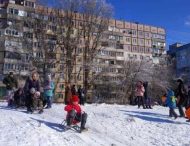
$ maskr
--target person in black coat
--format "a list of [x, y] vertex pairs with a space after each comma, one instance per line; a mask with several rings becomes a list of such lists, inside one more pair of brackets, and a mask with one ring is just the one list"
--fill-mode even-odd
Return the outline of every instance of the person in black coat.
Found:
[[19, 106], [24, 105], [25, 101], [25, 97], [23, 88], [20, 88], [15, 92], [14, 97], [14, 103], [16, 108], [21, 107]]
[[16, 89], [17, 87], [18, 89], [18, 82], [16, 78], [13, 73], [14, 72], [10, 72], [8, 76], [6, 76], [3, 80], [3, 84], [7, 85], [6, 86], [6, 94], [8, 101], [8, 106], [11, 106], [9, 107], [13, 106], [14, 101], [13, 97], [14, 99], [14, 93]]
[[187, 93], [185, 88], [184, 85], [183, 81], [180, 79], [177, 80], [178, 86], [176, 92], [177, 102], [177, 106], [179, 110], [180, 116], [181, 117], [185, 117], [184, 111], [183, 110], [183, 106], [185, 103], [187, 98], [185, 97], [187, 97]]
[[149, 109], [147, 108], [152, 109], [151, 104], [150, 97], [148, 97], [148, 82], [144, 82], [143, 85], [145, 90], [144, 94], [145, 104], [146, 109]]
[[72, 95], [77, 95], [76, 89], [74, 84], [71, 89]]
[[80, 105], [84, 105], [85, 101], [85, 92], [84, 88], [80, 87], [82, 86], [80, 84], [78, 90], [78, 94], [80, 101]]
[[[25, 92], [27, 95], [26, 100], [27, 112], [33, 112], [32, 107], [34, 105], [34, 101], [32, 97], [33, 97], [33, 93], [32, 95], [31, 91], [33, 88], [34, 92], [40, 92], [40, 84], [38, 78], [38, 74], [34, 72], [32, 75], [32, 79], [28, 78], [26, 81], [25, 86]], [[40, 112], [44, 112], [42, 111], [44, 110], [40, 111]]]

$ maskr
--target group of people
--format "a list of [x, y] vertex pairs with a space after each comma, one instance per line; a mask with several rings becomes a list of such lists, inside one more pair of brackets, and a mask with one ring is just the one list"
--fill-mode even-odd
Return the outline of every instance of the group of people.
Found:
[[138, 107], [139, 109], [142, 104], [143, 108], [144, 109], [152, 109], [151, 104], [150, 97], [148, 95], [148, 82], [146, 82], [138, 81], [136, 85], [135, 91], [135, 95], [137, 100]]
[[187, 111], [190, 107], [190, 85], [188, 88], [188, 92], [186, 89], [182, 80], [183, 79], [179, 79], [177, 80], [178, 86], [176, 90], [172, 90], [171, 88], [168, 88], [168, 91], [167, 91], [165, 104], [169, 107], [169, 115], [170, 117], [174, 117], [176, 119], [178, 116], [176, 112], [175, 111], [176, 106], [179, 110], [179, 117], [184, 117], [188, 119], [187, 122], [190, 122], [190, 117], [188, 117], [185, 113], [183, 109], [184, 106], [186, 110]]
[[[36, 110], [38, 109], [40, 114], [41, 112], [42, 114], [44, 106], [46, 106], [46, 108], [51, 108], [54, 88], [54, 83], [51, 78], [51, 75], [47, 75], [43, 85], [41, 87], [39, 79], [38, 74], [37, 72], [32, 73], [32, 76], [27, 78], [25, 82], [25, 84], [23, 88], [18, 88], [18, 82], [16, 78], [15, 76], [14, 78], [13, 72], [10, 72], [8, 76], [6, 76], [3, 80], [3, 82], [6, 86], [6, 95], [8, 102], [8, 106], [15, 106], [16, 108], [22, 105], [27, 107], [27, 112], [32, 113]], [[43, 91], [43, 95], [41, 94]]]
[[[54, 95], [54, 90], [55, 86], [54, 83], [51, 78], [51, 75], [47, 75], [42, 87], [40, 84], [39, 77], [37, 72], [32, 73], [32, 76], [27, 78], [25, 82], [25, 84], [23, 88], [18, 88], [18, 82], [16, 78], [15, 76], [14, 78], [13, 72], [10, 72], [9, 75], [4, 78], [3, 82], [6, 86], [6, 95], [8, 103], [8, 106], [13, 107], [11, 106], [19, 107], [21, 104], [27, 107], [27, 113], [33, 113], [36, 109], [40, 114], [43, 113], [44, 106], [47, 105], [46, 108], [51, 108], [52, 104], [52, 99]], [[68, 85], [65, 92], [66, 94], [65, 105], [66, 103], [65, 110], [67, 113], [66, 120], [67, 126], [70, 126], [79, 122], [81, 122], [81, 128], [80, 126], [81, 131], [86, 130], [85, 126], [87, 118], [87, 113], [83, 112], [79, 104], [84, 105], [85, 99], [85, 90], [80, 85], [77, 92], [74, 84], [71, 89], [69, 85]], [[41, 94], [43, 91], [43, 95]]]
[[70, 103], [72, 96], [77, 95], [79, 98], [79, 103], [80, 105], [84, 105], [85, 101], [86, 93], [85, 89], [80, 86], [82, 85], [79, 85], [78, 90], [76, 90], [76, 86], [74, 85], [70, 86], [70, 84], [67, 84], [65, 90], [65, 103], [66, 105]]

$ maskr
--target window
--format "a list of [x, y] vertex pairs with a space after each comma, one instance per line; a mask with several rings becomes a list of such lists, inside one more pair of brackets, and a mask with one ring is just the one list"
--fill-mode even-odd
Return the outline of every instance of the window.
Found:
[[151, 38], [151, 33], [147, 32], [145, 32], [145, 38]]
[[124, 53], [122, 52], [117, 52], [116, 55], [117, 56], [123, 57], [124, 55]]
[[57, 95], [58, 98], [62, 98], [63, 100], [63, 94], [59, 93]]
[[35, 6], [34, 2], [26, 1], [25, 0], [25, 5], [26, 7], [30, 7], [34, 8]]
[[20, 5], [24, 5], [24, 0], [15, 0], [15, 4]]
[[132, 44], [138, 45], [137, 44], [137, 39], [136, 38], [132, 38]]
[[111, 35], [109, 36], [109, 40], [115, 40], [117, 38], [115, 36]]
[[116, 45], [116, 49], [124, 49], [124, 45], [122, 44], [117, 43]]
[[60, 84], [59, 87], [60, 89], [64, 89], [64, 84]]
[[132, 37], [133, 36], [137, 36], [137, 31], [135, 30], [131, 30]]
[[19, 10], [17, 9], [9, 8], [9, 13], [14, 15], [18, 15], [19, 14]]
[[106, 47], [108, 47], [108, 42], [103, 42], [102, 41], [101, 46]]
[[138, 37], [143, 38], [144, 38], [144, 32], [142, 31], [138, 31]]
[[144, 46], [144, 39], [138, 39], [138, 43], [140, 46]]
[[114, 61], [109, 61], [110, 66], [111, 65], [114, 65], [115, 64]]
[[127, 44], [131, 44], [131, 38], [130, 37], [126, 37], [126, 40]]
[[14, 11], [15, 16], [16, 14], [17, 16], [19, 12], [16, 8]]

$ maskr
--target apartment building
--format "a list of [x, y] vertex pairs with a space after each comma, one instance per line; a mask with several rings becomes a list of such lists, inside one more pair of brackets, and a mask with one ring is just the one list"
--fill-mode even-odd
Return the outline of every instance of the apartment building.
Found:
[[190, 43], [188, 44], [175, 43], [175, 44], [170, 45], [169, 47], [169, 51], [166, 53], [171, 56], [172, 59], [175, 59], [176, 64], [175, 68], [176, 66], [176, 75], [177, 77], [181, 77], [185, 79], [185, 82], [190, 83], [190, 58], [189, 60], [190, 56]]
[[[46, 67], [53, 76], [57, 84], [56, 93], [56, 97], [62, 101], [64, 100], [64, 89], [66, 84], [64, 55], [56, 46], [56, 34], [54, 33], [59, 26], [53, 23], [53, 19], [51, 14], [51, 8], [36, 5], [35, 0], [5, 0], [0, 2], [0, 34], [1, 38], [0, 41], [1, 45], [0, 52], [0, 68], [1, 80], [10, 71], [14, 71], [20, 78], [25, 79], [31, 72], [35, 63], [43, 62], [45, 52], [41, 49], [42, 45], [38, 39], [36, 39], [34, 30], [28, 22], [40, 17], [46, 24], [46, 33], [49, 46], [46, 46], [55, 53], [50, 55], [51, 57], [46, 58], [45, 61], [50, 62]], [[99, 78], [98, 84], [102, 78], [99, 75], [103, 76], [116, 83], [123, 72], [123, 65], [126, 60], [133, 60], [140, 61], [144, 60], [151, 61], [155, 63], [159, 63], [159, 56], [165, 52], [165, 38], [166, 34], [163, 28], [137, 23], [116, 20], [111, 19], [107, 31], [102, 34], [100, 50], [97, 54], [94, 60], [94, 65], [92, 65], [92, 69], [91, 76], [95, 78], [96, 82]], [[72, 74], [72, 84], [81, 85], [84, 83], [83, 63], [83, 51], [80, 47], [75, 50], [75, 63]], [[81, 21], [80, 14], [76, 14], [76, 17], [74, 21]], [[38, 67], [38, 71], [43, 70], [44, 65]], [[41, 11], [42, 9], [46, 11], [42, 15]], [[75, 24], [80, 25], [80, 22]], [[1, 85], [3, 89], [2, 82]]]

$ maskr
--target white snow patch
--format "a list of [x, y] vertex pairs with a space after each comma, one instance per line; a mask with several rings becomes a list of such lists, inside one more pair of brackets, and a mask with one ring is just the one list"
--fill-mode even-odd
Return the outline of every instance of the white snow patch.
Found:
[[54, 104], [52, 109], [45, 110], [44, 114], [27, 114], [25, 109], [10, 109], [6, 107], [6, 103], [0, 102], [0, 146], [190, 146], [190, 136], [189, 131], [190, 127], [190, 123], [185, 123], [186, 119], [180, 118], [174, 120], [168, 117], [168, 108], [156, 106], [153, 110], [145, 109], [139, 109], [135, 106], [109, 105], [103, 104], [97, 105], [93, 104], [82, 107], [88, 114], [88, 120], [86, 125], [89, 129], [88, 131], [81, 134], [72, 130], [64, 131], [60, 124], [65, 117], [64, 106], [63, 104]]

